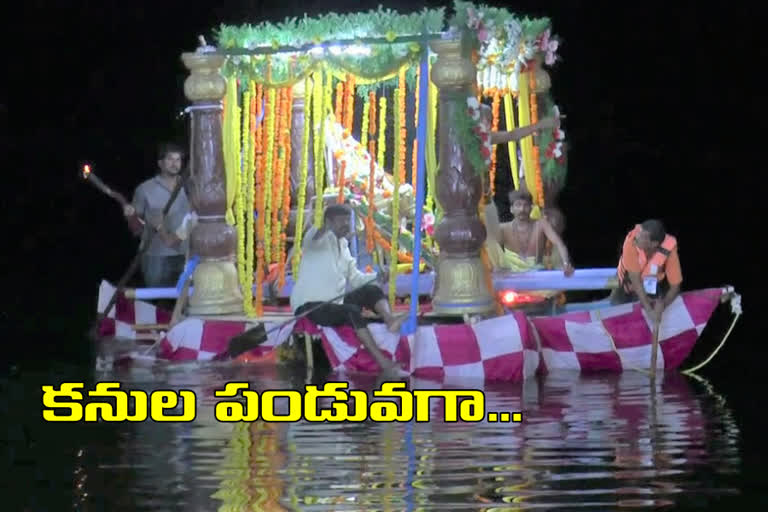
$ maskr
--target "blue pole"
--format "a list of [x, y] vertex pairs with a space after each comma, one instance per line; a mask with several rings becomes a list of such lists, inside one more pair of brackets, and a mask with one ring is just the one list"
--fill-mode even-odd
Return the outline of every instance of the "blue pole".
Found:
[[414, 223], [414, 241], [411, 295], [409, 318], [401, 327], [401, 335], [413, 334], [417, 328], [417, 312], [420, 258], [422, 239], [422, 223], [423, 207], [425, 199], [425, 151], [429, 79], [429, 68], [428, 64], [429, 52], [426, 43], [421, 43], [424, 45], [422, 58], [420, 64], [419, 87], [419, 104], [417, 138], [418, 142], [417, 149], [417, 156], [416, 207]]

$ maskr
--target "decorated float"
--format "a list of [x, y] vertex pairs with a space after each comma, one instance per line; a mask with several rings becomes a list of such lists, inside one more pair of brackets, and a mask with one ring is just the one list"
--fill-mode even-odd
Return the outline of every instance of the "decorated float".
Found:
[[[241, 357], [246, 360], [274, 357], [274, 349], [303, 333], [304, 339], [319, 338], [333, 368], [375, 372], [376, 367], [350, 329], [320, 328], [305, 318], [293, 319], [286, 303], [301, 256], [301, 240], [308, 227], [321, 225], [323, 208], [337, 201], [351, 205], [353, 212], [352, 250], [361, 269], [389, 269], [388, 297], [393, 308], [408, 311], [410, 318], [398, 335], [374, 323], [372, 330], [379, 346], [415, 376], [477, 375], [489, 380], [519, 380], [540, 371], [565, 368], [586, 371], [649, 368], [654, 325], [637, 304], [614, 307], [599, 303], [543, 312], [561, 291], [609, 289], [616, 286], [616, 269], [580, 269], [571, 277], [524, 262], [496, 273], [485, 249], [484, 203], [495, 192], [498, 149], [507, 150], [513, 187], [529, 189], [535, 201], [534, 216], [555, 205], [566, 175], [564, 132], [558, 127], [498, 148], [490, 143], [490, 133], [532, 125], [544, 116], [558, 116], [546, 70], [557, 61], [558, 42], [547, 19], [520, 18], [509, 11], [457, 1], [450, 20], [440, 8], [405, 15], [384, 9], [363, 13], [287, 19], [283, 23], [218, 27], [216, 47], [204, 44], [181, 58], [191, 73], [185, 84], [191, 122], [191, 199], [199, 219], [189, 238], [197, 262], [191, 277], [186, 316], [178, 322], [145, 301], [155, 298], [187, 298], [187, 287], [165, 290], [117, 290], [102, 282], [99, 311], [109, 310], [100, 333], [135, 338], [144, 322], [157, 338], [157, 357], [168, 360], [211, 359], [224, 352], [230, 339], [261, 323], [269, 334], [267, 342]], [[732, 298], [738, 310], [738, 296], [728, 287], [685, 292], [668, 309], [659, 328], [657, 368], [676, 368], [687, 355], [718, 304]], [[117, 291], [118, 300], [114, 308], [106, 306]]]

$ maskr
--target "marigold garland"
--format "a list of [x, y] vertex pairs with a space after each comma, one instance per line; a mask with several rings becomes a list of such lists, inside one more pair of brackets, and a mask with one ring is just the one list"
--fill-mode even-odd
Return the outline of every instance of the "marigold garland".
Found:
[[277, 154], [277, 158], [273, 158], [271, 200], [272, 198], [271, 223], [270, 263], [277, 263], [279, 260], [279, 247], [280, 233], [279, 212], [282, 201], [283, 167], [285, 152], [284, 147], [282, 147], [282, 135], [285, 124], [285, 110], [284, 95], [285, 89], [280, 89], [276, 91], [278, 108], [275, 113], [276, 121], [276, 129], [273, 135], [275, 139]]
[[240, 168], [238, 184], [236, 191], [235, 214], [235, 223], [237, 235], [237, 250], [236, 259], [239, 282], [245, 298], [245, 261], [246, 257], [245, 250], [245, 188], [247, 181], [244, 175], [248, 174], [250, 126], [250, 108], [251, 92], [248, 88], [243, 95], [241, 114], [241, 135], [242, 139], [241, 144], [242, 152], [239, 160]]
[[385, 96], [382, 96], [379, 101], [379, 123], [378, 146], [378, 166], [383, 170], [385, 166], [386, 134], [386, 124], [387, 100]]
[[419, 109], [420, 69], [420, 65], [416, 69], [416, 82], [414, 90], [415, 105], [414, 116], [414, 138], [412, 144], [412, 162], [411, 179], [412, 187], [415, 193], [417, 188], [418, 158], [418, 119]]
[[314, 107], [313, 81], [308, 76], [305, 80], [305, 97], [304, 120], [302, 144], [302, 154], [300, 166], [300, 183], [298, 192], [297, 211], [297, 217], [294, 240], [294, 249], [292, 261], [292, 273], [294, 280], [298, 278], [299, 264], [301, 256], [302, 238], [304, 227], [304, 219], [306, 200], [306, 192], [308, 177], [309, 143], [311, 122], [315, 122], [310, 113]]
[[262, 122], [258, 126], [255, 139], [256, 150], [258, 159], [255, 171], [255, 177], [254, 190], [257, 216], [255, 241], [256, 247], [256, 260], [255, 283], [256, 287], [255, 306], [255, 312], [258, 317], [263, 316], [263, 283], [265, 271], [264, 237], [265, 225], [264, 219], [265, 195], [264, 176], [265, 160], [263, 139], [265, 130], [263, 128], [266, 118], [266, 110], [262, 111], [263, 87], [260, 83], [257, 87], [257, 115], [262, 116]]
[[396, 162], [395, 169], [397, 169], [399, 182], [401, 184], [406, 182], [406, 114], [406, 68], [404, 67], [399, 70], [399, 84], [395, 93], [397, 102], [398, 114], [396, 121], [395, 135], [397, 138], [397, 151], [395, 157]]
[[323, 165], [322, 151], [320, 134], [323, 130], [324, 122], [323, 110], [325, 94], [324, 79], [323, 69], [319, 69], [315, 74], [313, 90], [313, 100], [312, 104], [313, 110], [312, 118], [314, 138], [313, 137], [314, 146], [313, 159], [315, 194], [314, 226], [319, 229], [322, 223], [322, 196], [323, 192], [321, 184], [321, 177]]
[[[507, 145], [510, 164], [510, 171], [512, 175], [512, 182], [515, 190], [519, 190], [520, 186], [519, 181], [519, 175], [517, 151], [517, 145], [514, 141], [510, 141]], [[504, 100], [506, 131], [512, 131], [515, 129], [515, 122], [512, 94], [506, 94]]]
[[278, 286], [281, 290], [285, 283], [285, 274], [287, 259], [286, 250], [288, 225], [290, 218], [291, 190], [291, 159], [292, 153], [291, 138], [293, 103], [293, 93], [292, 88], [285, 88], [285, 112], [286, 124], [283, 134], [283, 146], [285, 150], [285, 157], [283, 165], [283, 190], [282, 215], [282, 226], [280, 238], [280, 252], [278, 266]]
[[[540, 155], [538, 146], [534, 141], [532, 150], [535, 169], [535, 190], [538, 203], [540, 207], [544, 207], [544, 200]], [[534, 124], [538, 122], [538, 105], [537, 96], [535, 91], [536, 85], [535, 73], [533, 68], [529, 71], [530, 93], [531, 122]]]
[[[436, 131], [437, 117], [437, 110], [439, 91], [436, 85], [429, 79], [428, 96], [429, 106], [428, 110], [427, 123], [426, 157], [427, 185], [427, 191], [425, 203], [427, 211], [434, 212], [435, 216], [435, 221], [438, 223], [442, 215], [442, 208], [435, 198], [437, 166]], [[434, 241], [428, 236], [429, 244]]]
[[332, 103], [333, 85], [332, 81], [333, 77], [331, 73], [327, 73], [327, 80], [323, 95], [322, 104], [320, 110], [318, 131], [320, 140], [319, 147], [319, 159], [313, 162], [318, 169], [316, 176], [316, 198], [315, 223], [318, 227], [322, 225], [323, 221], [325, 182], [326, 174], [324, 152], [325, 154], [325, 130], [326, 120], [330, 113]]
[[371, 105], [370, 96], [369, 96], [363, 106], [362, 121], [361, 120], [360, 147], [368, 147], [369, 124], [370, 108]]
[[265, 263], [268, 265], [271, 261], [271, 212], [272, 206], [271, 195], [273, 177], [274, 153], [274, 140], [275, 126], [277, 114], [276, 107], [276, 101], [277, 91], [273, 88], [268, 88], [268, 95], [267, 108], [263, 122], [267, 122], [267, 127], [265, 131], [265, 144], [266, 148], [265, 153], [264, 174], [265, 178], [264, 183], [264, 187], [265, 201], [263, 210], [259, 212], [261, 217], [263, 211], [264, 227], [264, 245]]
[[376, 161], [374, 157], [376, 150], [376, 143], [371, 132], [371, 138], [369, 142], [369, 177], [367, 189], [368, 208], [366, 220], [367, 229], [366, 230], [366, 248], [367, 252], [372, 253], [374, 249], [373, 225], [374, 223], [373, 214], [375, 206], [374, 203]]
[[[500, 90], [496, 88], [493, 95], [492, 110], [492, 125], [491, 130], [496, 133], [499, 129], [499, 121], [500, 113], [501, 95]], [[492, 147], [491, 160], [491, 164], [489, 176], [490, 195], [494, 195], [495, 191], [495, 181], [497, 165], [497, 146], [495, 143]]]
[[245, 231], [246, 237], [244, 286], [242, 290], [244, 305], [244, 312], [249, 316], [253, 316], [255, 312], [253, 306], [253, 301], [254, 255], [254, 185], [256, 137], [256, 112], [259, 96], [255, 82], [250, 80], [249, 131], [249, 140], [247, 156], [248, 162], [246, 173], [246, 181], [244, 189], [245, 201]]

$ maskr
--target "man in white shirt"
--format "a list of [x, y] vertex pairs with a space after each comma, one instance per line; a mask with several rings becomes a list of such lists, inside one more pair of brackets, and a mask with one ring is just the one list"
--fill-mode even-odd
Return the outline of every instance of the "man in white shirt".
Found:
[[[400, 366], [386, 358], [378, 348], [361, 312], [363, 307], [376, 312], [387, 325], [391, 332], [398, 332], [406, 317], [392, 315], [387, 298], [381, 288], [372, 282], [378, 279], [381, 284], [387, 282], [388, 277], [386, 271], [378, 274], [360, 272], [349, 250], [347, 238], [351, 231], [350, 221], [351, 211], [347, 205], [337, 204], [325, 208], [323, 225], [320, 229], [312, 228], [307, 232], [301, 249], [302, 253], [298, 274], [290, 298], [291, 307], [297, 315], [316, 307], [307, 317], [317, 325], [333, 327], [347, 325], [354, 327], [359, 340], [386, 373], [396, 374]], [[345, 297], [330, 301], [346, 292], [349, 284], [350, 291]]]

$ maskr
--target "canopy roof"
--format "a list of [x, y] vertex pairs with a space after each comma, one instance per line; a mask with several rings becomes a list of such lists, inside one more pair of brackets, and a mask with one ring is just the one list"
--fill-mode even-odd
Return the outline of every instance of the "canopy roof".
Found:
[[403, 14], [380, 6], [377, 10], [347, 14], [331, 13], [316, 17], [288, 18], [279, 23], [263, 22], [257, 25], [221, 25], [216, 32], [217, 50], [231, 55], [224, 72], [271, 86], [285, 86], [299, 82], [321, 62], [342, 73], [349, 72], [357, 76], [359, 85], [365, 85], [360, 79], [379, 84], [396, 79], [397, 72], [402, 66], [417, 62], [425, 48], [419, 41], [428, 38], [464, 36], [478, 56], [478, 72], [499, 77], [499, 83], [511, 78], [514, 83], [518, 72], [534, 59], [551, 66], [556, 60], [557, 40], [551, 37], [550, 19], [521, 17], [506, 10], [455, 0], [453, 17], [446, 19], [444, 8], [428, 9], [409, 14]]

